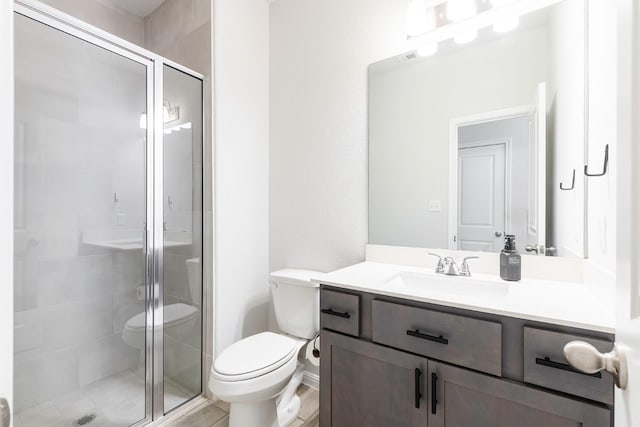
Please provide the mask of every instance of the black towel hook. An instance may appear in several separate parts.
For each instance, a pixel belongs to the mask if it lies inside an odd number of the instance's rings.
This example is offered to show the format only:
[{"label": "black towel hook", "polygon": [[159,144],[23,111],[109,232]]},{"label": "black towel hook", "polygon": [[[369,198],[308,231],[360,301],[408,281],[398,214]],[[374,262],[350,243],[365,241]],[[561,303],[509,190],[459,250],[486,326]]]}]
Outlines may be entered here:
[{"label": "black towel hook", "polygon": [[593,174],[588,172],[588,165],[584,165],[584,174],[589,177],[595,177],[604,176],[607,172],[608,168],[609,156],[609,145],[608,143],[605,147],[605,151],[604,162],[603,171],[600,173]]},{"label": "black towel hook", "polygon": [[572,175],[572,179],[571,186],[567,188],[564,187],[562,181],[560,184],[560,189],[564,191],[566,191],[573,190],[575,186],[575,169],[573,169]]}]

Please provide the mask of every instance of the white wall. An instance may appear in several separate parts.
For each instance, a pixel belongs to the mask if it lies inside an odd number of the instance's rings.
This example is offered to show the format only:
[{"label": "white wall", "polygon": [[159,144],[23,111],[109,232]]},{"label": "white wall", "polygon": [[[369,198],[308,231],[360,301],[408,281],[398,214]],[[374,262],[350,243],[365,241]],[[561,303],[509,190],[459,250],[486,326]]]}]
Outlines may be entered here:
[{"label": "white wall", "polygon": [[272,270],[288,266],[328,271],[362,260],[367,239],[367,68],[368,64],[411,49],[404,37],[406,0],[279,0],[271,4],[270,57],[270,92],[270,264]]},{"label": "white wall", "polygon": [[[548,27],[542,26],[506,34],[494,40],[481,42],[482,38],[493,36],[490,29],[480,34],[479,41],[472,45],[454,48],[453,52],[437,54],[432,57],[390,67],[382,67],[376,64],[370,68],[369,101],[369,242],[376,244],[439,248],[448,248],[449,150],[449,123],[451,119],[531,104],[534,91],[538,83],[548,79]],[[441,200],[442,212],[428,212],[428,200]]]},{"label": "white wall", "polygon": [[609,173],[603,177],[587,178],[588,202],[588,256],[592,266],[606,277],[614,275],[616,263],[616,195],[617,123],[618,118],[617,99],[618,90],[617,85],[617,20],[616,9],[601,1],[589,1],[589,24],[590,28],[589,45],[589,137],[587,161],[590,171],[600,172],[602,168],[605,144],[609,144]]},{"label": "white wall", "polygon": [[[13,198],[13,143],[5,143],[13,140],[14,118],[13,103],[13,0],[0,0],[0,91],[5,96],[0,97],[0,140],[6,142],[0,145],[0,200],[5,200],[5,206],[10,205]],[[12,386],[13,368],[13,224],[13,209],[2,209],[0,216],[0,288],[0,396],[8,399],[12,403],[13,390]]]},{"label": "white wall", "polygon": [[217,0],[214,4],[214,52],[215,74],[214,88],[215,100],[214,136],[215,144],[215,203],[216,207],[215,258],[216,271],[215,324],[215,355],[240,338],[266,329],[268,314],[268,248],[269,132],[269,4],[263,0]]},{"label": "white wall", "polygon": [[[556,247],[560,256],[584,257],[585,198],[585,180],[583,172],[585,141],[585,118],[584,114],[585,100],[585,73],[584,22],[585,2],[581,0],[565,0],[552,9],[550,27],[550,76],[548,90],[549,113],[548,118],[548,135],[549,139],[547,189],[547,245]],[[559,187],[561,181],[565,186],[570,186],[573,169],[577,171],[574,191],[561,191]]]}]

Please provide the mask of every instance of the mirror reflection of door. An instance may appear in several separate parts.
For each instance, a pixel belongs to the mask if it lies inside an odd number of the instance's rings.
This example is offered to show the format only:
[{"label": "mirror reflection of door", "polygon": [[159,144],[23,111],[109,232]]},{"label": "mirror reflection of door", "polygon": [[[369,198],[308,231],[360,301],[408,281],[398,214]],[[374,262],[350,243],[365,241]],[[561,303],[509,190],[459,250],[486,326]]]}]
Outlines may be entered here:
[{"label": "mirror reflection of door", "polygon": [[498,252],[500,248],[505,227],[505,207],[506,141],[496,143],[492,142],[466,146],[460,146],[458,152],[458,211],[458,249],[473,251]]},{"label": "mirror reflection of door", "polygon": [[527,231],[529,215],[529,181],[530,158],[529,118],[525,107],[519,107],[509,111],[489,112],[466,123],[463,118],[457,129],[457,213],[456,248],[461,250],[499,252],[503,247],[505,234],[516,234],[517,249],[524,254],[527,241]]},{"label": "mirror reflection of door", "polygon": [[542,82],[536,87],[529,115],[529,187],[528,192],[529,196],[528,209],[526,250],[531,254],[545,255],[546,235],[546,166],[546,83]]}]

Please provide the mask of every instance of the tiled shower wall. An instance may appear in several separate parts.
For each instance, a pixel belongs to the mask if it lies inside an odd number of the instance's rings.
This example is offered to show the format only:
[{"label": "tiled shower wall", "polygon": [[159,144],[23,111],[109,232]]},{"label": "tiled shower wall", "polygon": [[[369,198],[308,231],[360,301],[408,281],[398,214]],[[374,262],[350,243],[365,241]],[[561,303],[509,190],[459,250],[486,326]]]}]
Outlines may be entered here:
[{"label": "tiled shower wall", "polygon": [[15,393],[17,412],[97,380],[139,366],[139,352],[122,341],[121,332],[127,320],[144,309],[143,301],[136,296],[136,289],[144,283],[142,250],[116,252],[92,248],[82,243],[86,231],[131,229],[142,230],[144,211],[144,131],[139,128],[138,119],[145,106],[146,87],[144,68],[137,64],[114,61],[112,54],[49,29],[32,43],[28,40],[40,25],[21,17],[16,23],[17,46],[25,51],[16,57],[16,72],[15,207]]}]

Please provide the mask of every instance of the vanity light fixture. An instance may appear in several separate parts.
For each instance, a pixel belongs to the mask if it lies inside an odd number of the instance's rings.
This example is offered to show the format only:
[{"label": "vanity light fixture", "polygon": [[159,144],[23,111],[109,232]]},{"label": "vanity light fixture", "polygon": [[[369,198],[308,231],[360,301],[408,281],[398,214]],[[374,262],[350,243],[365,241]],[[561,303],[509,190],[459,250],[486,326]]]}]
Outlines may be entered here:
[{"label": "vanity light fixture", "polygon": [[406,17],[406,34],[409,36],[415,36],[429,31],[434,27],[429,25],[427,14],[427,10],[425,6],[424,0],[409,0],[409,4]]},{"label": "vanity light fixture", "polygon": [[438,48],[438,44],[436,43],[428,43],[417,48],[416,53],[418,56],[423,57],[427,57],[433,55],[437,52]]},{"label": "vanity light fixture", "polygon": [[447,9],[446,16],[450,21],[455,22],[470,18],[476,14],[477,10],[476,1],[474,0],[448,0],[447,5]]},{"label": "vanity light fixture", "polygon": [[[516,28],[519,24],[519,16],[515,15],[514,16],[506,17],[494,23],[493,28],[494,32],[499,33],[505,33],[511,31]],[[492,7],[501,7],[513,2],[513,0],[491,0]]]}]

